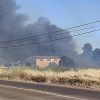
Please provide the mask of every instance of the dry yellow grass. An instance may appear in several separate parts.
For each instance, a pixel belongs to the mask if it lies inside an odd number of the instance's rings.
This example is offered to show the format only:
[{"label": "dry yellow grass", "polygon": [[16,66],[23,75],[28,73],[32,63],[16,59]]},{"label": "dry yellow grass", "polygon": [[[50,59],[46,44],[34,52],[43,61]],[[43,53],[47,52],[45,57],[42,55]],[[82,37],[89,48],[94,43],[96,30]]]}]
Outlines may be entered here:
[{"label": "dry yellow grass", "polygon": [[52,83],[63,84],[75,85],[80,86],[95,87],[96,87],[100,88],[100,69],[89,68],[87,69],[82,69],[72,70],[74,69],[63,71],[54,71],[50,69],[46,70],[42,70],[42,71],[37,69],[27,68],[19,68],[5,69],[1,68],[0,71],[0,78],[12,80],[22,80],[27,81],[42,82]]}]

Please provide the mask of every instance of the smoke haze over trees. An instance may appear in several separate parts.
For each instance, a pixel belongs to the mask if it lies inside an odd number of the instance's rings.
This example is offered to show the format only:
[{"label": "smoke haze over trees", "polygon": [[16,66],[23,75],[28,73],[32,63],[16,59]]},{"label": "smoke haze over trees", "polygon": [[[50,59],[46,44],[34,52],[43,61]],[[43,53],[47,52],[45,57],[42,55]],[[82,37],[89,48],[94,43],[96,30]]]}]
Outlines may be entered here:
[{"label": "smoke haze over trees", "polygon": [[[85,60],[87,63],[85,64],[89,65],[88,64],[92,66],[90,67],[100,67],[100,49],[98,48],[96,48],[93,52],[92,47],[93,46],[89,43],[84,44],[84,47],[82,48],[83,52],[81,55],[82,59],[86,59]],[[87,60],[88,61],[86,61],[86,60]]]},{"label": "smoke haze over trees", "polygon": [[63,56],[63,58],[62,56],[59,62],[59,66],[64,67],[70,67],[68,68],[75,67],[76,66],[74,61],[72,60],[74,59],[71,59],[68,57]]}]

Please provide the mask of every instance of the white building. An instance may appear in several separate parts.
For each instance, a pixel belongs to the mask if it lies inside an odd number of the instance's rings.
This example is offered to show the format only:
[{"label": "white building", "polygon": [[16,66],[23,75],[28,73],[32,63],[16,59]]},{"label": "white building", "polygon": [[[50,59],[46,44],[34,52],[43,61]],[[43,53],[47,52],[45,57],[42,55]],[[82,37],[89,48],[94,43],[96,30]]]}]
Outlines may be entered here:
[{"label": "white building", "polygon": [[51,67],[55,66],[55,67],[59,65],[59,63],[60,57],[54,56],[31,56],[25,59],[25,64],[28,66],[33,66],[44,67],[51,66]]}]

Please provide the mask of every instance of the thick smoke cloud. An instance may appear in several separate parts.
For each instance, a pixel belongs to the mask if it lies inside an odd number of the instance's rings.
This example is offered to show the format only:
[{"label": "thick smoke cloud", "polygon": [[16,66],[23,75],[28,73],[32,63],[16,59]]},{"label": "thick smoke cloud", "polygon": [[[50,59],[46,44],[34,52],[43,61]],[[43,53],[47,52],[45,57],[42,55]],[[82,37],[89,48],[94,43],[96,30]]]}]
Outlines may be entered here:
[{"label": "thick smoke cloud", "polygon": [[[80,55],[78,55],[75,50],[76,46],[75,42],[74,42],[73,38],[69,38],[57,41],[50,42],[48,43],[38,44],[34,44],[34,43],[38,43],[46,41],[50,41],[56,39],[66,37],[70,35],[70,34],[67,30],[65,31],[64,29],[64,31],[56,33],[51,33],[50,35],[38,37],[30,40],[18,42],[14,42],[7,44],[0,44],[0,59],[0,64],[3,64],[12,60],[16,61],[24,59],[27,57],[32,56],[65,56],[69,57],[75,61],[77,65],[77,67],[100,67],[100,49],[96,48],[93,52],[92,47],[93,46],[89,43],[84,44],[83,49],[82,47],[83,53]],[[61,30],[61,28],[60,28],[55,25],[50,23],[50,22],[47,18],[43,17],[38,18],[38,20],[34,23],[26,24],[28,20],[28,16],[25,14],[16,12],[19,8],[20,10],[20,6],[16,4],[15,0],[2,0],[4,1],[0,2],[0,42],[3,41],[7,41],[16,39],[21,38],[33,36],[58,30]],[[19,45],[32,44],[33,42],[34,45],[12,48],[1,48],[2,47],[18,46]]]},{"label": "thick smoke cloud", "polygon": [[[28,19],[27,15],[20,13],[15,12],[19,9],[20,9],[20,6],[17,5],[15,1],[16,0],[2,0],[4,1],[0,2],[0,37],[0,41],[7,41],[20,38],[28,37],[38,35],[45,33],[51,32],[57,30],[61,30],[61,28],[59,28],[55,25],[51,24],[49,20],[47,18],[41,17],[34,23],[29,23],[31,24],[26,25],[26,23],[28,20]],[[69,56],[76,55],[75,48],[75,44],[72,38],[68,38],[68,39],[61,40],[59,41],[51,42],[43,44],[34,45],[22,47],[12,48],[0,48],[0,58],[2,58],[7,61],[14,60],[20,60],[25,58],[29,56],[49,56],[61,56],[65,55]],[[61,35],[50,35],[43,37],[36,38],[32,40],[20,42],[13,42],[10,44],[5,44],[1,45],[0,43],[0,47],[4,47],[6,46],[8,47],[14,45],[14,46],[17,45],[29,44],[43,42],[43,41],[47,41],[63,37],[68,36],[71,34],[67,31],[63,31],[58,33],[60,34]],[[57,33],[53,33],[53,34],[57,34]]]}]

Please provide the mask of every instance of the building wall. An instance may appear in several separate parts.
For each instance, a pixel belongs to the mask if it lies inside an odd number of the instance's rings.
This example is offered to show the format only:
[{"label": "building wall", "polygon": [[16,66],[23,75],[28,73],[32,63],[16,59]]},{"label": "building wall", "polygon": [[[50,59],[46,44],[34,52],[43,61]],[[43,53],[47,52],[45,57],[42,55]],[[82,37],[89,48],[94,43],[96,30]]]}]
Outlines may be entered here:
[{"label": "building wall", "polygon": [[36,59],[36,66],[43,67],[41,68],[49,66],[50,63],[56,63],[54,64],[59,65],[59,60],[61,59]]}]

